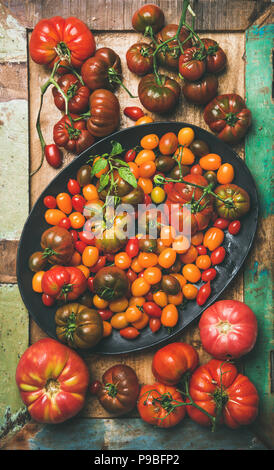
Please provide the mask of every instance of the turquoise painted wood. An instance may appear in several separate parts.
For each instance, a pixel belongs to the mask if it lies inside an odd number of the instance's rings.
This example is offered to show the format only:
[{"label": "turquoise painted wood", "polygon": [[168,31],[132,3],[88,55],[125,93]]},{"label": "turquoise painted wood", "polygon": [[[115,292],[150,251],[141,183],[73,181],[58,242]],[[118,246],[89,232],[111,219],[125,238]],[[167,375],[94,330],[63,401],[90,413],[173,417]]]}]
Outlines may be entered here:
[{"label": "turquoise painted wood", "polygon": [[254,311],[257,315],[259,332],[257,341],[254,349],[245,359],[245,372],[255,384],[258,389],[260,397],[260,417],[255,429],[259,434],[270,445],[274,445],[273,415],[274,409],[274,397],[271,391],[271,363],[270,358],[271,350],[274,350],[273,341],[274,337],[273,322],[272,280],[271,272],[272,268],[269,253],[272,233],[273,215],[273,200],[271,188],[271,182],[273,171],[272,159],[273,155],[272,151],[274,128],[273,124],[274,108],[272,97],[272,89],[273,71],[272,56],[274,32],[274,25],[269,24],[260,28],[256,26],[251,27],[246,33],[246,94],[247,104],[253,114],[253,124],[246,140],[246,162],[255,179],[259,195],[260,213],[260,218],[257,236],[252,251],[252,255],[244,273],[244,300]]},{"label": "turquoise painted wood", "polygon": [[156,428],[143,422],[139,419],[83,419],[75,418],[63,424],[55,425],[49,425],[41,427],[37,434],[29,440],[29,448],[33,450],[114,450],[218,450],[226,449],[233,450],[261,450],[266,448],[248,427],[244,429],[232,430],[221,426],[216,433],[212,433],[209,429],[201,427],[186,417],[175,429],[164,429]]}]

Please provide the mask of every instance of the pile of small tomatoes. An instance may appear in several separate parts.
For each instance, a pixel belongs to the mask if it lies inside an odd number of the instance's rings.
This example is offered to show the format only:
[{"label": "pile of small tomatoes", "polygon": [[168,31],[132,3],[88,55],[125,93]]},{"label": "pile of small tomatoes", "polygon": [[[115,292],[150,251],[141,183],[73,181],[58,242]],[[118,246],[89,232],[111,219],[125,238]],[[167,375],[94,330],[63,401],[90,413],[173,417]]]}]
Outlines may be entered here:
[{"label": "pile of small tomatoes", "polygon": [[[244,189],[234,183],[234,168],[230,163],[222,162],[221,156],[211,152],[206,142],[196,139],[192,127],[182,127],[178,133],[168,132],[163,135],[145,134],[134,148],[126,150],[117,142],[113,142],[111,151],[101,156],[92,156],[88,163],[80,167],[75,177],[68,180],[66,190],[54,196],[48,195],[44,198],[45,212],[44,217],[49,227],[41,236],[41,250],[30,256],[29,267],[34,273],[32,284],[35,292],[42,294],[42,302],[48,306],[77,300],[81,304],[97,310],[103,322],[103,337],[110,336],[113,329],[118,330],[123,338],[135,340],[146,326],[155,334],[163,326],[170,332],[177,325],[183,312],[184,302],[189,301],[204,305],[211,295],[211,286],[218,273],[218,267],[228,255],[223,245],[227,231],[236,237],[241,228],[240,218],[247,213],[250,207],[249,195]],[[105,215],[109,196],[114,197],[116,202],[129,203],[133,208],[133,214],[117,213],[111,220],[101,219],[98,227],[91,224],[92,216],[98,211]],[[189,219],[191,227],[191,237],[182,235],[183,211],[186,204],[189,208]],[[138,225],[140,232],[129,238],[123,230],[124,224]],[[171,215],[178,215],[179,225],[178,232],[171,223]],[[141,203],[146,209],[139,214],[138,207]],[[151,226],[155,228],[156,236],[150,235]],[[164,203],[164,211],[156,210]]]}]

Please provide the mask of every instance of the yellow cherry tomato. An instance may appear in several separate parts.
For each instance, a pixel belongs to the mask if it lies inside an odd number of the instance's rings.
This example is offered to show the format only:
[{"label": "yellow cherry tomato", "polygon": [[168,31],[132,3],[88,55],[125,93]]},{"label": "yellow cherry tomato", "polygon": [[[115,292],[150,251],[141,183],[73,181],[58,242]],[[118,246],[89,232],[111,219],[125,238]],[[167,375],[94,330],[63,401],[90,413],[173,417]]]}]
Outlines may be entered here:
[{"label": "yellow cherry tomato", "polygon": [[117,313],[125,312],[128,306],[128,299],[125,297],[122,298],[114,300],[109,303],[109,308],[112,312]]},{"label": "yellow cherry tomato", "polygon": [[95,185],[91,184],[87,184],[82,188],[84,198],[88,201],[94,201],[99,200],[99,197],[97,189]]},{"label": "yellow cherry tomato", "polygon": [[200,280],[201,276],[201,273],[198,267],[195,265],[191,263],[190,264],[186,264],[183,268],[182,273],[186,280],[192,283],[196,283]]},{"label": "yellow cherry tomato", "polygon": [[153,294],[153,300],[156,304],[162,308],[166,306],[168,303],[168,298],[167,294],[163,291],[158,291],[154,293]]},{"label": "yellow cherry tomato", "polygon": [[85,218],[81,212],[72,212],[69,216],[70,221],[71,223],[71,227],[74,229],[78,229],[83,227],[85,223],[86,219]]},{"label": "yellow cherry tomato", "polygon": [[156,157],[156,155],[152,150],[142,149],[137,155],[134,161],[139,166],[140,166],[144,163],[148,162],[149,161],[155,161]]},{"label": "yellow cherry tomato", "polygon": [[145,115],[138,119],[135,123],[135,125],[140,125],[149,123],[154,122],[154,119],[151,117],[147,115]]},{"label": "yellow cherry tomato", "polygon": [[109,337],[112,332],[112,327],[111,323],[107,321],[103,321],[103,337]]},{"label": "yellow cherry tomato", "polygon": [[72,201],[70,195],[67,193],[59,193],[56,197],[57,208],[66,214],[70,214],[72,211]]},{"label": "yellow cherry tomato", "polygon": [[176,231],[174,227],[165,225],[167,226],[162,226],[160,233],[160,238],[162,241],[164,246],[169,247],[170,247],[176,235]]},{"label": "yellow cherry tomato", "polygon": [[168,295],[168,303],[171,304],[172,304],[177,306],[182,304],[183,298],[183,294],[181,290],[178,294],[174,295]]},{"label": "yellow cherry tomato", "polygon": [[221,184],[227,184],[232,183],[232,182],[234,178],[234,169],[232,165],[228,163],[225,163],[221,165],[217,172],[217,181]]},{"label": "yellow cherry tomato", "polygon": [[204,236],[203,242],[204,246],[208,248],[210,251],[214,251],[215,249],[221,245],[224,239],[224,231],[217,227],[211,227],[211,228],[207,230]]},{"label": "yellow cherry tomato", "polygon": [[98,260],[99,258],[99,251],[97,247],[88,245],[88,246],[85,247],[83,252],[82,255],[82,261],[85,266],[90,267],[94,266]]},{"label": "yellow cherry tomato", "polygon": [[43,292],[42,287],[42,279],[45,273],[45,271],[39,271],[35,273],[32,279],[32,288],[35,292],[40,293],[42,293]]},{"label": "yellow cherry tomato", "polygon": [[170,268],[174,263],[177,255],[175,250],[171,248],[165,248],[160,254],[158,258],[158,264],[162,267],[166,269]]},{"label": "yellow cherry tomato", "polygon": [[132,325],[139,330],[140,329],[142,329],[146,327],[149,321],[149,316],[144,312],[143,311],[141,318],[137,321],[133,322]]},{"label": "yellow cherry tomato", "polygon": [[185,147],[179,146],[175,153],[176,158],[184,165],[191,165],[193,164],[195,159],[195,155],[193,153],[188,147]]},{"label": "yellow cherry tomato", "polygon": [[142,311],[135,305],[131,305],[133,306],[128,307],[126,311],[125,310],[125,315],[128,322],[131,323],[138,321],[142,318]]},{"label": "yellow cherry tomato", "polygon": [[133,306],[134,305],[139,306],[141,307],[146,301],[145,297],[138,297],[134,296],[129,299],[129,306]]},{"label": "yellow cherry tomato", "polygon": [[161,204],[165,199],[166,198],[166,194],[163,188],[159,187],[160,186],[155,186],[151,192],[150,194],[151,196],[152,202],[154,202],[156,204]]},{"label": "yellow cherry tomato", "polygon": [[141,277],[139,277],[132,283],[131,288],[132,295],[136,297],[141,297],[146,295],[149,291],[151,286],[150,285],[146,280]]},{"label": "yellow cherry tomato", "polygon": [[162,274],[161,269],[155,266],[153,266],[145,269],[143,278],[151,285],[154,285],[160,282],[162,277]]},{"label": "yellow cherry tomato", "polygon": [[190,247],[190,242],[188,238],[182,235],[181,235],[177,237],[173,240],[172,247],[177,253],[182,254],[186,253]]},{"label": "yellow cherry tomato", "polygon": [[186,299],[191,300],[195,299],[197,295],[198,291],[198,289],[195,285],[188,283],[187,285],[186,283],[184,287],[183,285],[183,294]]},{"label": "yellow cherry tomato", "polygon": [[178,311],[176,306],[172,304],[169,304],[163,308],[161,318],[161,323],[166,327],[173,327],[177,324],[179,316]]},{"label": "yellow cherry tomato", "polygon": [[80,264],[80,265],[75,266],[82,271],[86,278],[88,278],[90,274],[90,271],[88,267],[84,265]]}]

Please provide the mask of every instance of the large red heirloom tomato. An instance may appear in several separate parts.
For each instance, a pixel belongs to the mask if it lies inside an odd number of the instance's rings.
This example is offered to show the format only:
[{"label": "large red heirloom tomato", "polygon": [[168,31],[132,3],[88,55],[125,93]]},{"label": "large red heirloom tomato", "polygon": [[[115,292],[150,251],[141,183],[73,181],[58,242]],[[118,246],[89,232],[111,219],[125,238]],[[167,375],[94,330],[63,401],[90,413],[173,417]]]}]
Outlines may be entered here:
[{"label": "large red heirloom tomato", "polygon": [[23,402],[27,405],[29,413],[34,420],[44,423],[60,423],[72,417],[78,413],[84,405],[85,395],[89,381],[89,374],[88,369],[81,357],[71,349],[50,338],[46,338],[36,342],[27,349],[22,356],[18,364],[16,372],[16,382],[20,392]]},{"label": "large red heirloom tomato", "polygon": [[[196,369],[191,378],[189,386],[189,392],[193,401],[213,417],[219,416],[220,422],[224,422],[229,428],[236,428],[242,425],[247,425],[253,422],[258,413],[258,408],[259,398],[256,388],[246,376],[239,374],[236,368],[233,364],[212,358],[208,363],[203,365]],[[204,413],[195,407],[190,405],[186,406],[188,415],[195,421],[202,425],[207,426],[211,426],[211,419]]]},{"label": "large red heirloom tomato", "polygon": [[86,59],[94,54],[96,48],[94,36],[85,24],[80,20],[74,17],[70,17],[66,19],[56,16],[49,19],[43,19],[39,21],[35,27],[31,36],[29,47],[31,57],[36,63],[46,65],[53,67],[54,63],[61,58],[66,58],[61,63],[65,65],[70,62],[72,66],[79,68]]},{"label": "large red heirloom tomato", "polygon": [[247,305],[242,302],[234,300],[222,300],[215,303],[205,310],[201,317],[199,324],[200,334],[201,339],[204,349],[210,354],[216,358],[220,359],[237,358],[249,352],[253,347],[256,341],[257,335],[257,320],[255,314]]},{"label": "large red heirloom tomato", "polygon": [[157,351],[153,358],[152,369],[155,378],[160,382],[167,385],[174,385],[179,382],[185,372],[192,371],[197,367],[199,359],[196,350],[190,345],[186,343],[176,342],[167,345]]}]

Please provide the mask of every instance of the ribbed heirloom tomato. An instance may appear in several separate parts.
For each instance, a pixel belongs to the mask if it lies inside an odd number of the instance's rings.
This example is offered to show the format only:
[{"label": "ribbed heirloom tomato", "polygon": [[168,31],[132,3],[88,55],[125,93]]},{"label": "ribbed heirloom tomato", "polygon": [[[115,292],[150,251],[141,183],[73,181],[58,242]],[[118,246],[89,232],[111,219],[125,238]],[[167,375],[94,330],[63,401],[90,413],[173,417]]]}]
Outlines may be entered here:
[{"label": "ribbed heirloom tomato", "polygon": [[16,382],[19,389],[22,400],[27,405],[29,413],[34,420],[44,423],[61,423],[75,415],[80,411],[84,404],[85,396],[89,380],[89,375],[88,368],[78,354],[71,349],[55,340],[49,338],[45,338],[36,342],[27,349],[22,356],[18,364],[16,371]]},{"label": "ribbed heirloom tomato", "polygon": [[167,385],[174,385],[178,383],[186,371],[194,371],[198,364],[198,355],[195,349],[187,343],[176,342],[167,345],[157,351],[153,358],[152,371],[156,379],[160,382]]}]

